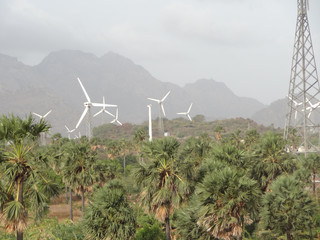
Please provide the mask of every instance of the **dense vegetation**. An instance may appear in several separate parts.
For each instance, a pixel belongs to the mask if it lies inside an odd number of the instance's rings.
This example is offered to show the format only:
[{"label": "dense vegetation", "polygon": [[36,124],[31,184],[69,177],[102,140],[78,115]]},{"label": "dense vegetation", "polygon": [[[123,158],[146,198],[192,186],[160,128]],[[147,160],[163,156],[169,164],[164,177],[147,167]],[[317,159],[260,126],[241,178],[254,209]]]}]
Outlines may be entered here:
[{"label": "dense vegetation", "polygon": [[[180,119],[166,122],[167,128],[172,137],[156,138],[151,142],[147,141],[146,127],[125,128],[124,132],[119,132],[118,137],[108,137],[107,125],[95,130],[95,137],[89,141],[86,137],[73,140],[62,138],[60,134],[53,134],[49,145],[41,145],[38,137],[49,131],[50,125],[43,120],[37,122],[30,116],[24,119],[12,115],[0,117],[0,137],[1,141],[0,164],[0,200],[1,222],[0,239],[53,239],[57,240],[84,239],[181,239],[185,240],[202,239],[221,239],[226,240],[237,239],[318,239],[320,235],[320,216],[316,184],[312,184],[320,170],[320,155],[310,153],[306,158],[286,152],[281,133],[256,126],[249,120],[242,119],[207,123],[200,115],[193,124]],[[59,196],[67,196],[70,218],[60,222],[56,219],[48,216],[50,203]],[[73,220],[74,200],[76,194],[81,200],[82,219]],[[252,124],[248,130],[248,121]]]}]

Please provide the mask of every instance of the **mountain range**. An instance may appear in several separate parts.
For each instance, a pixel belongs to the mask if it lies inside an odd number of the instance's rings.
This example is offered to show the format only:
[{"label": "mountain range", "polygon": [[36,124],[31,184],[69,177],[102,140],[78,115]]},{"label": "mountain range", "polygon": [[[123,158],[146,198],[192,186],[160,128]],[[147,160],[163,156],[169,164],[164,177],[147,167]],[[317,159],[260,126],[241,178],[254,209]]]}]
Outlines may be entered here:
[{"label": "mountain range", "polygon": [[[224,83],[209,79],[201,79],[181,87],[172,83],[160,81],[152,76],[146,69],[127,58],[115,53],[111,52],[99,57],[92,54],[74,50],[63,50],[50,53],[39,65],[29,66],[19,62],[16,58],[0,54],[0,99],[2,103],[0,107],[0,114],[14,113],[22,116],[34,112],[43,115],[51,109],[53,109],[47,120],[52,124],[53,132],[65,133],[64,125],[74,128],[84,109],[83,102],[87,100],[76,78],[79,77],[93,102],[102,102],[103,95],[107,103],[119,105],[119,118],[120,122],[140,123],[147,120],[148,115],[147,104],[152,104],[152,117],[157,119],[159,112],[159,107],[156,102],[150,102],[147,98],[161,99],[170,89],[170,94],[164,102],[167,118],[177,118],[176,113],[186,111],[192,101],[191,116],[202,114],[209,120],[240,117],[249,118],[266,125],[282,126],[284,121],[283,115],[282,101],[267,106],[252,98],[236,96]],[[110,122],[112,117],[102,114],[93,119],[94,126]],[[80,129],[81,132],[85,132],[83,123]],[[101,109],[92,109],[93,114]],[[115,109],[108,109],[114,113]]]}]

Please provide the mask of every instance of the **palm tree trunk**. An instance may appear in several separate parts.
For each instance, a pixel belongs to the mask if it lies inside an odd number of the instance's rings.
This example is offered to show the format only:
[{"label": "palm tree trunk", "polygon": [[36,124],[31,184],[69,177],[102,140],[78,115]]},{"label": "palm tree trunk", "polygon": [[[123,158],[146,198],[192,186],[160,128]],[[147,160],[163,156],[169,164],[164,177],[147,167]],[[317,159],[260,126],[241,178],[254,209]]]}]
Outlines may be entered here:
[{"label": "palm tree trunk", "polygon": [[123,163],[124,173],[124,177],[126,177],[126,171],[125,173],[126,163],[126,157],[124,154]]},{"label": "palm tree trunk", "polygon": [[82,218],[84,218],[84,209],[85,205],[84,198],[84,188],[85,187],[81,186],[81,195],[82,209]]},{"label": "palm tree trunk", "polygon": [[165,218],[166,232],[166,240],[171,240],[170,229],[170,221],[169,217],[167,217]]},{"label": "palm tree trunk", "polygon": [[68,189],[67,185],[65,185],[65,189],[66,199],[66,205],[68,202]]},{"label": "palm tree trunk", "polygon": [[317,174],[313,173],[313,193],[315,196],[316,190],[316,182],[315,184],[316,175]]},{"label": "palm tree trunk", "polygon": [[72,189],[73,188],[69,187],[69,196],[70,210],[70,220],[73,221],[73,216],[72,201]]},{"label": "palm tree trunk", "polygon": [[[25,204],[23,202],[23,177],[21,178],[19,178],[17,183],[18,193],[18,199],[17,199],[19,203],[23,204],[21,205]],[[17,231],[17,240],[23,240],[23,232],[19,231]]]}]

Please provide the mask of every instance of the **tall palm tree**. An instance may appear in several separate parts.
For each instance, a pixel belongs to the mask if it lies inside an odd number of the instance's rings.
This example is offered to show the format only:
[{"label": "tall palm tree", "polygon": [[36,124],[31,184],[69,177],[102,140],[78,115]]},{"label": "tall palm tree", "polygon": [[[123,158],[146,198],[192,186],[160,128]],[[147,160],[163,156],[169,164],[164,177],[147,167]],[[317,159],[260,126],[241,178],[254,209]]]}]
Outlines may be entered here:
[{"label": "tall palm tree", "polygon": [[198,174],[198,170],[205,158],[209,156],[213,146],[213,142],[211,138],[207,135],[201,135],[199,138],[191,137],[185,141],[179,154],[178,164],[180,165],[181,174],[186,182],[186,187],[188,188],[187,192],[187,196],[191,196],[193,194],[197,180]]},{"label": "tall palm tree", "polygon": [[[272,183],[270,187],[270,191],[265,193],[262,199],[262,207],[260,215],[261,217],[261,228],[267,231],[266,234],[275,237],[279,237],[286,236],[287,240],[300,239],[313,239],[311,232],[313,221],[316,211],[316,206],[307,193],[303,188],[303,186],[300,181],[291,176],[281,176]],[[311,234],[308,236],[301,236],[302,233]]]},{"label": "tall palm tree", "polygon": [[320,158],[319,154],[315,153],[309,153],[305,159],[303,159],[302,164],[303,168],[304,168],[310,171],[312,176],[312,186],[314,196],[316,193],[316,174],[320,172]]},{"label": "tall palm tree", "polygon": [[146,163],[140,163],[139,167],[136,174],[137,183],[143,188],[141,194],[142,204],[160,220],[165,223],[166,229],[166,236],[167,240],[171,240],[171,235],[170,216],[173,212],[180,204],[182,200],[182,180],[179,176],[179,172],[176,160],[179,144],[179,142],[174,138],[167,138],[157,139],[150,143],[145,143],[143,150],[144,155],[149,158]]},{"label": "tall palm tree", "polygon": [[86,235],[87,239],[118,239],[129,240],[134,238],[135,230],[137,224],[136,221],[136,217],[132,208],[131,208],[127,199],[125,190],[122,184],[117,180],[113,180],[93,194],[85,217]]},{"label": "tall palm tree", "polygon": [[66,183],[72,188],[73,187],[81,191],[82,212],[82,216],[84,216],[84,194],[88,187],[93,185],[96,181],[97,182],[99,177],[97,160],[95,151],[91,149],[90,143],[86,138],[82,138],[79,142],[71,141],[66,150],[67,154],[63,170],[63,178]]},{"label": "tall palm tree", "polygon": [[268,191],[270,185],[274,179],[275,179],[283,173],[288,174],[292,173],[296,168],[298,162],[294,158],[285,151],[285,142],[281,136],[272,132],[268,132],[263,135],[259,142],[256,150],[254,151],[256,156],[256,161],[253,165],[252,170],[252,175],[260,184],[262,191]]},{"label": "tall palm tree", "polygon": [[[45,163],[43,157],[38,157],[33,153],[39,136],[41,132],[47,132],[51,126],[42,119],[37,124],[30,114],[25,120],[13,115],[5,116],[3,115],[0,119],[0,138],[4,144],[4,158],[0,170],[2,180],[6,183],[7,191],[10,195],[7,201],[1,203],[4,207],[4,212],[6,224],[6,229],[11,232],[17,231],[17,240],[23,239],[23,232],[26,228],[28,212],[26,208],[26,201],[36,201],[31,204],[37,216],[40,216],[39,212],[44,210],[44,206],[50,196],[45,196],[41,190],[45,184],[49,184],[42,173],[41,167]],[[24,199],[24,193],[28,192],[27,199]]]},{"label": "tall palm tree", "polygon": [[258,200],[260,193],[258,183],[248,177],[243,170],[228,166],[218,170],[214,170],[207,174],[202,183],[197,187],[196,192],[200,204],[199,211],[200,217],[198,220],[198,224],[206,229],[207,233],[216,238],[220,239],[229,240],[235,237],[241,240],[243,231],[245,225],[253,223],[253,213],[257,212]]}]

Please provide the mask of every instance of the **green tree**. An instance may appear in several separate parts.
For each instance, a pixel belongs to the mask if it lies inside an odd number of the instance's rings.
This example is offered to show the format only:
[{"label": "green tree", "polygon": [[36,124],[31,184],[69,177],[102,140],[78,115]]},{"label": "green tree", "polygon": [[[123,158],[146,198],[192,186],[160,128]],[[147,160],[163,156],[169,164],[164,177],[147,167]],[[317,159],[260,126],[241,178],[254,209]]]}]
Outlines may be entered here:
[{"label": "green tree", "polygon": [[257,147],[255,151],[256,161],[253,165],[252,170],[252,175],[259,183],[263,191],[268,191],[270,185],[274,179],[275,179],[283,173],[288,174],[292,173],[296,168],[298,162],[294,158],[285,151],[285,142],[281,136],[272,132],[266,132],[260,140]]},{"label": "green tree", "polygon": [[1,179],[7,188],[8,198],[2,203],[5,222],[5,228],[10,232],[17,232],[17,240],[23,239],[23,233],[26,228],[28,213],[27,208],[33,212],[36,218],[42,217],[50,197],[49,192],[54,193],[56,185],[44,177],[43,170],[46,169],[46,158],[36,153],[35,149],[37,144],[38,138],[41,132],[47,132],[50,128],[49,124],[42,119],[38,124],[30,115],[24,119],[13,115],[7,116],[3,115],[0,119],[0,138],[3,142],[4,150],[4,158],[0,168]]},{"label": "green tree", "polygon": [[177,207],[178,207],[182,200],[182,188],[181,190],[182,181],[178,174],[179,174],[178,167],[176,161],[179,143],[175,138],[168,137],[166,138],[157,139],[149,143],[145,143],[143,150],[144,154],[148,157],[148,162],[140,164],[136,173],[137,183],[143,188],[141,193],[142,205],[147,207],[148,211],[154,213],[156,217],[166,225],[166,236],[167,240],[171,240],[171,235],[170,216]]},{"label": "green tree", "polygon": [[204,227],[209,234],[214,237],[227,240],[234,238],[241,239],[242,237],[244,226],[252,223],[254,219],[254,215],[257,211],[258,201],[260,194],[259,186],[256,181],[246,176],[245,171],[232,167],[226,167],[220,170],[215,170],[207,174],[202,182],[197,188],[196,192],[200,206],[199,211],[200,217],[198,221],[199,225]]},{"label": "green tree", "polygon": [[86,239],[133,239],[135,234],[136,222],[136,217],[133,210],[129,205],[123,185],[117,180],[112,180],[101,189],[99,189],[93,194],[86,212],[84,223],[86,227]]},{"label": "green tree", "polygon": [[297,180],[292,176],[281,176],[273,182],[270,187],[271,192],[266,192],[262,199],[262,207],[260,215],[261,217],[261,229],[268,231],[264,234],[271,234],[278,237],[285,235],[287,240],[298,239],[307,239],[306,234],[310,237],[313,221],[313,217],[315,213],[315,205],[303,188],[301,182]]},{"label": "green tree", "polygon": [[212,139],[207,135],[204,134],[197,138],[193,137],[188,138],[183,145],[181,150],[179,154],[178,164],[180,165],[180,170],[181,174],[186,182],[187,192],[186,191],[187,197],[192,195],[194,191],[197,182],[198,170],[202,163],[204,159],[208,157],[212,149],[213,145]]},{"label": "green tree", "polygon": [[320,169],[320,155],[316,153],[309,153],[306,158],[303,159],[302,164],[303,167],[311,172],[312,180],[312,184],[313,194],[316,194],[316,174],[319,173]]},{"label": "green tree", "polygon": [[99,180],[98,166],[95,151],[91,149],[90,144],[86,137],[79,140],[81,141],[72,141],[67,145],[66,152],[66,157],[63,169],[63,178],[66,183],[72,188],[78,189],[81,193],[81,203],[82,216],[84,216],[84,194],[88,187],[92,186],[96,182]]}]

